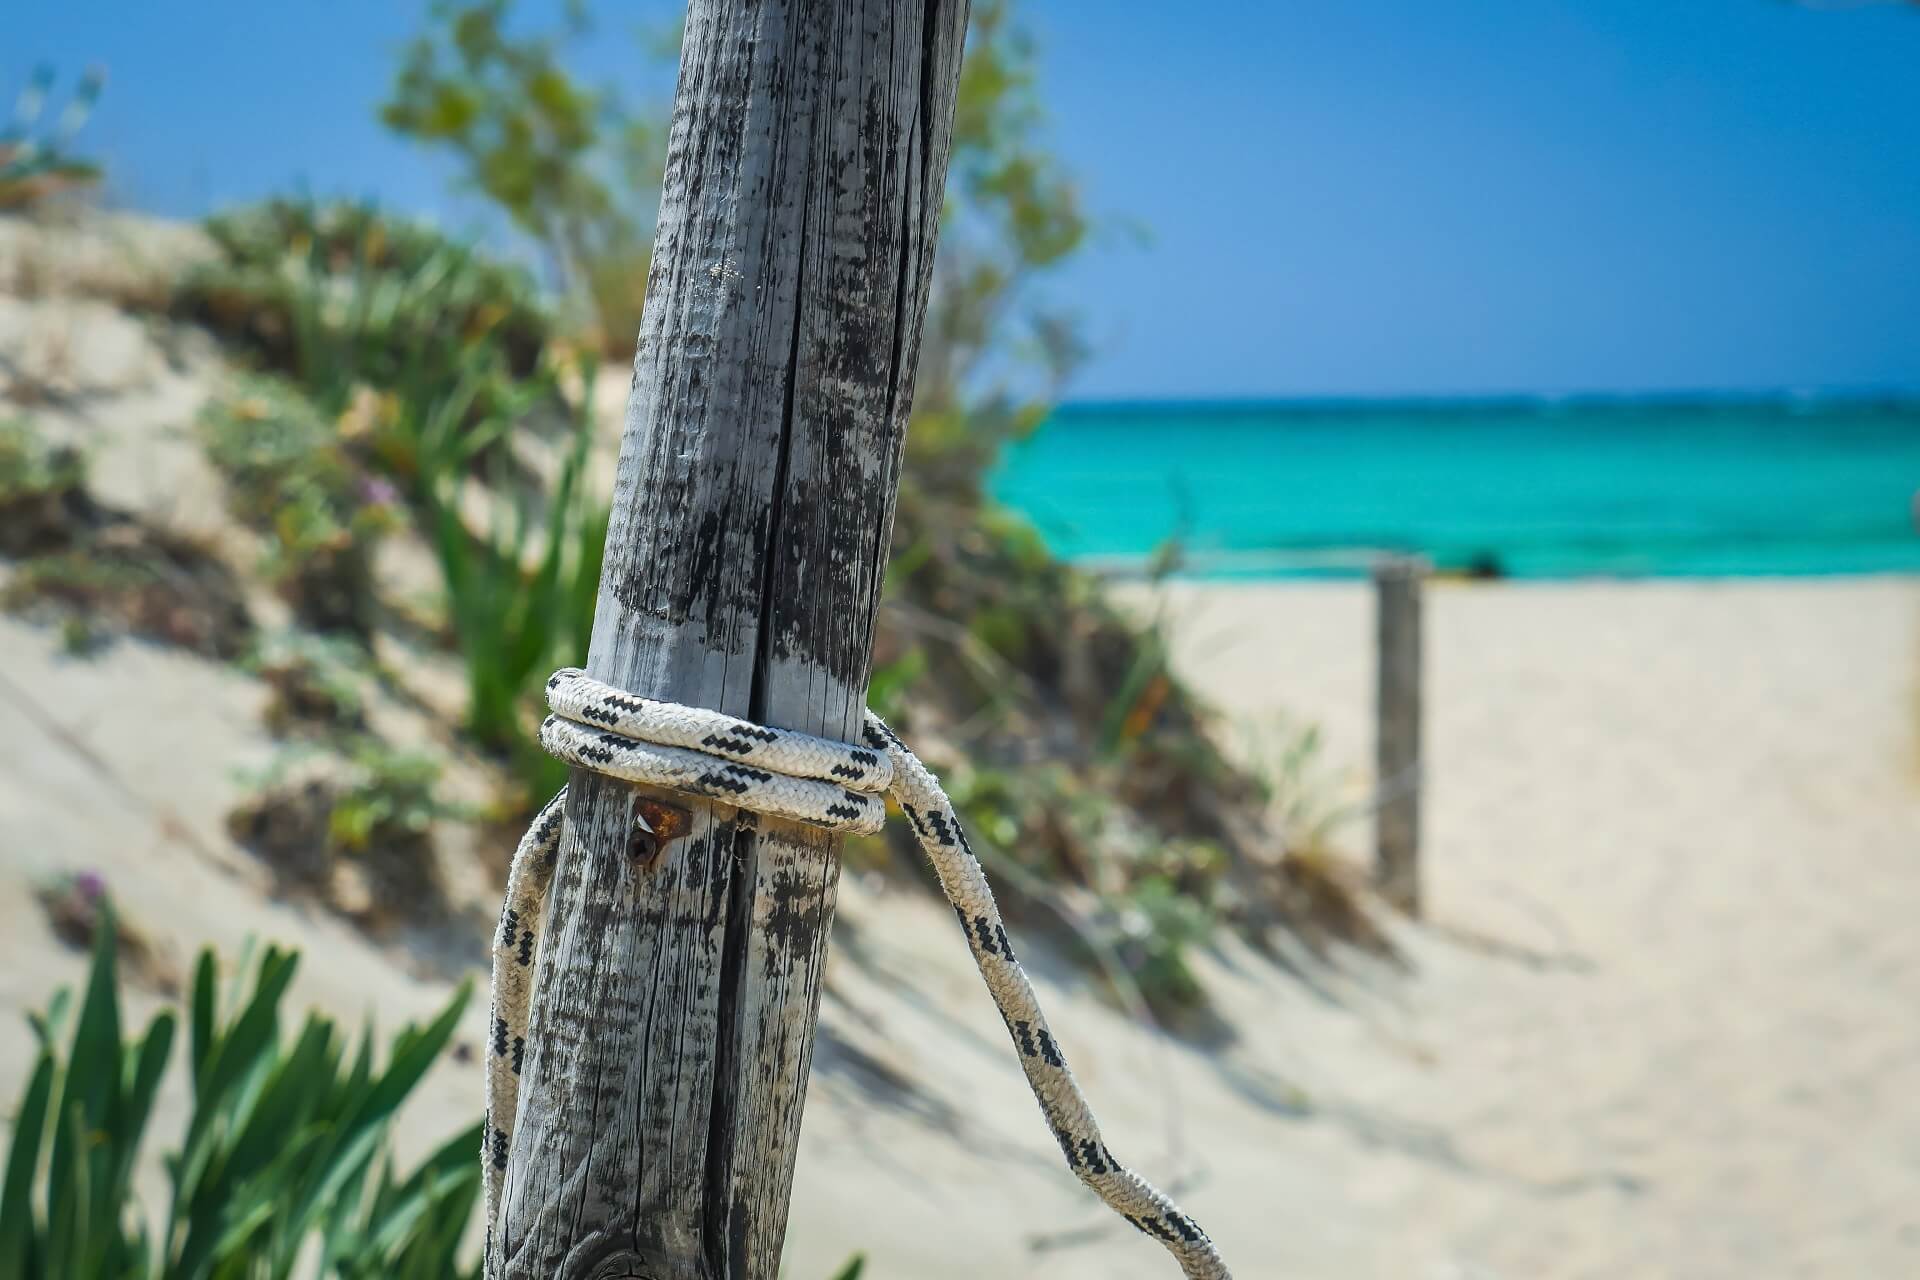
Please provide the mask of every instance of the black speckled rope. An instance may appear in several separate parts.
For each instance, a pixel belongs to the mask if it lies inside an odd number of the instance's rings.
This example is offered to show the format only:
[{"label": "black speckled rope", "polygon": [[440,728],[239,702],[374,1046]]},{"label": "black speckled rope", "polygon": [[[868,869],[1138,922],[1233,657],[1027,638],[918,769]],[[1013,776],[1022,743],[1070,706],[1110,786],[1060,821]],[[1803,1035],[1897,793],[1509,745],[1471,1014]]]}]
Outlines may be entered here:
[{"label": "black speckled rope", "polygon": [[[558,757],[597,772],[720,800],[737,807],[834,830],[869,834],[881,828],[890,796],[907,817],[958,916],[979,970],[1007,1026],[1031,1090],[1073,1173],[1107,1205],[1172,1252],[1189,1280],[1230,1280],[1230,1273],[1207,1235],[1167,1197],[1117,1160],[1105,1143],[1015,954],[982,868],[970,849],[956,813],[936,779],[879,718],[868,713],[860,746],[759,726],[708,710],[634,697],[567,668],[548,681],[549,717],[542,729],[542,743]],[[487,1123],[483,1154],[488,1237],[496,1225],[517,1106],[541,916],[563,826],[564,790],[539,813],[515,853],[493,954],[492,1023],[487,1066]]]}]

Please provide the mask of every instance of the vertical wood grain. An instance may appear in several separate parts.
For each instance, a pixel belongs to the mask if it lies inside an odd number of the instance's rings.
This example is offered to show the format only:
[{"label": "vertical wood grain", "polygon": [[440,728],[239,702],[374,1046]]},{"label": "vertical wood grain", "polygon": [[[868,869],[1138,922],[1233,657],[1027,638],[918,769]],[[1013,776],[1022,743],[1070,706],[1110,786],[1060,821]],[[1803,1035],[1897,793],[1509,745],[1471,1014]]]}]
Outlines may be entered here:
[{"label": "vertical wood grain", "polygon": [[[688,16],[656,246],[618,470],[588,671],[617,686],[830,737],[858,734],[939,215],[967,8],[963,0],[694,0]],[[691,833],[642,866],[627,855],[639,788],[576,773],[554,885],[494,1262],[501,1276],[773,1279],[778,1268],[838,871],[836,842],[825,835],[680,797],[694,813]]]}]

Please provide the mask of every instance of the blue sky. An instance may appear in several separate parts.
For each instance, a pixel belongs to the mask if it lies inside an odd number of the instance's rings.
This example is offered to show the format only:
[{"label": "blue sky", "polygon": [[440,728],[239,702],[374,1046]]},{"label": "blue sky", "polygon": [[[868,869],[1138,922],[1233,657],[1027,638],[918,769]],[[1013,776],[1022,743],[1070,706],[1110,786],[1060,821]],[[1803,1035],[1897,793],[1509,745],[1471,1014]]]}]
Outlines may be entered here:
[{"label": "blue sky", "polygon": [[[1071,391],[1079,397],[1920,388],[1920,9],[1880,5],[1813,12],[1775,0],[1488,0],[1256,3],[1029,0],[1027,10],[1044,46],[1044,87],[1056,146],[1114,229],[1055,289],[1087,315],[1098,353]],[[471,225],[477,211],[447,194],[447,170],[383,133],[371,114],[421,6],[410,0],[337,0],[324,6],[207,0],[192,5],[39,0],[10,7],[0,80],[9,93],[35,62],[107,65],[112,81],[86,139],[109,163],[120,202],[180,215],[289,188],[359,195]],[[671,20],[676,4],[598,2],[605,33],[588,58],[608,73],[631,61],[625,27]],[[640,93],[667,91],[655,72]]]}]

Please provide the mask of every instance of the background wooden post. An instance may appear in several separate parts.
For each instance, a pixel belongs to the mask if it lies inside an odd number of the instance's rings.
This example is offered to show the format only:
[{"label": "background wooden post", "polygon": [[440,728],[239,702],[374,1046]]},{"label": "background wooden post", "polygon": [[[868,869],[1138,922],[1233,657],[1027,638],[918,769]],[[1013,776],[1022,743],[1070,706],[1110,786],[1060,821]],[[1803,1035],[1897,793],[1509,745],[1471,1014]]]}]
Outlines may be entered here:
[{"label": "background wooden post", "polygon": [[[687,20],[656,247],[636,359],[588,670],[618,687],[842,739],[858,732],[945,175],[966,12],[963,0],[693,0]],[[494,1260],[501,1275],[548,1280],[774,1278],[778,1268],[839,864],[832,838],[695,801],[691,832],[650,858],[634,856],[636,787],[576,773],[552,896]]]},{"label": "background wooden post", "polygon": [[1415,916],[1422,910],[1419,859],[1421,794],[1424,786],[1422,751],[1422,590],[1429,568],[1424,558],[1388,555],[1375,562],[1373,570],[1377,610],[1376,755],[1376,812],[1375,881],[1384,899]]}]

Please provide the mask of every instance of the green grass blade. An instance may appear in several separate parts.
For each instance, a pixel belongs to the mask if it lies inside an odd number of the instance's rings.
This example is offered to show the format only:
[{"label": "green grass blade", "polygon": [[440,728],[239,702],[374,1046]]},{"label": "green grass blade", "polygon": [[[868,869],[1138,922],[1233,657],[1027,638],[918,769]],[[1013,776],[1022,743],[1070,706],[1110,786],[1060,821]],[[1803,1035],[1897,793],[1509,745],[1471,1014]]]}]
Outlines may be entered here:
[{"label": "green grass blade", "polygon": [[468,981],[462,983],[444,1010],[425,1028],[403,1032],[396,1042],[393,1058],[368,1099],[368,1114],[382,1119],[391,1114],[419,1082],[433,1062],[446,1047],[472,994],[472,983]]},{"label": "green grass blade", "polygon": [[191,996],[190,1051],[189,1065],[196,1098],[200,1090],[200,1082],[204,1079],[206,1062],[212,1050],[216,1005],[218,995],[215,956],[209,947],[201,951],[196,964]]},{"label": "green grass blade", "polygon": [[28,1020],[38,1041],[44,1048],[52,1048],[65,1025],[65,1018],[71,1007],[72,993],[70,989],[62,987],[54,991],[45,1014],[29,1013]]},{"label": "green grass blade", "polygon": [[28,1280],[35,1230],[31,1195],[47,1121],[48,1108],[57,1068],[52,1053],[43,1051],[35,1066],[16,1114],[4,1183],[0,1185],[0,1280]]},{"label": "green grass blade", "polygon": [[216,1105],[227,1092],[239,1083],[276,1038],[278,1005],[297,968],[298,956],[271,947],[263,958],[253,997],[228,1030],[213,1040],[199,1090],[204,1108]]},{"label": "green grass blade", "polygon": [[67,1097],[80,1103],[83,1119],[91,1130],[103,1127],[119,1097],[119,1073],[123,1059],[118,1003],[115,925],[110,904],[104,903],[95,927],[92,966],[69,1055]]},{"label": "green grass blade", "polygon": [[163,1011],[154,1018],[136,1053],[130,1054],[129,1069],[116,1126],[117,1160],[112,1171],[109,1194],[110,1202],[117,1205],[129,1202],[132,1178],[154,1099],[169,1059],[177,1021],[173,1012]]},{"label": "green grass blade", "polygon": [[82,1105],[77,1099],[62,1108],[62,1114],[56,1121],[56,1138],[48,1186],[49,1226],[46,1254],[48,1279],[80,1276],[80,1258],[92,1235],[90,1186],[85,1151],[87,1137]]},{"label": "green grass blade", "polygon": [[238,1133],[232,1136],[229,1153],[221,1168],[221,1177],[229,1181],[246,1179],[270,1162],[283,1146],[287,1135],[305,1127],[321,1100],[332,1072],[326,1069],[333,1028],[327,1021],[311,1014],[292,1050],[272,1068]]}]

